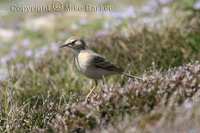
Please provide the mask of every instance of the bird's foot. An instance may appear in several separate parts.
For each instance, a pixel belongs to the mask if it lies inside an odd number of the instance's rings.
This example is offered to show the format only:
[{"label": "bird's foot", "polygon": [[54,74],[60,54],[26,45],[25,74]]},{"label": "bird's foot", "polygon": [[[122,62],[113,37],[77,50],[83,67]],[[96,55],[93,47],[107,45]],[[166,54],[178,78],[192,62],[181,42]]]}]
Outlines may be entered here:
[{"label": "bird's foot", "polygon": [[85,99],[85,102],[88,103],[90,99],[90,97],[92,93],[91,93],[87,94],[87,95]]}]

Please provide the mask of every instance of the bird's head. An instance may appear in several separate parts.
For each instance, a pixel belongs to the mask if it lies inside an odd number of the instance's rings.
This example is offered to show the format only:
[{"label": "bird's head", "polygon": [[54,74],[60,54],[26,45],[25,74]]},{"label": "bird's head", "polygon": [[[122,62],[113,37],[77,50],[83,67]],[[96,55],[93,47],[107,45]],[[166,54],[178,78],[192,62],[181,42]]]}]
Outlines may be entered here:
[{"label": "bird's head", "polygon": [[64,44],[60,46],[60,48],[67,47],[68,47],[74,50],[75,51],[79,52],[80,51],[86,49],[86,45],[83,39],[75,37],[71,37],[67,39]]}]

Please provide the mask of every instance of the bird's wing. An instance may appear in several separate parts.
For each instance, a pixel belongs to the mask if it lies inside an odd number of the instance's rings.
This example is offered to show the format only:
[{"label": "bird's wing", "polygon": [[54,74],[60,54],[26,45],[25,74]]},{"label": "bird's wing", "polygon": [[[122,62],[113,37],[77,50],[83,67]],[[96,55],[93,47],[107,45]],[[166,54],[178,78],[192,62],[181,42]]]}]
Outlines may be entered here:
[{"label": "bird's wing", "polygon": [[123,72],[123,69],[122,69],[118,67],[117,67],[111,63],[101,56],[97,54],[97,55],[94,56],[91,61],[91,64],[98,68],[99,68],[109,71],[116,72],[120,73]]}]

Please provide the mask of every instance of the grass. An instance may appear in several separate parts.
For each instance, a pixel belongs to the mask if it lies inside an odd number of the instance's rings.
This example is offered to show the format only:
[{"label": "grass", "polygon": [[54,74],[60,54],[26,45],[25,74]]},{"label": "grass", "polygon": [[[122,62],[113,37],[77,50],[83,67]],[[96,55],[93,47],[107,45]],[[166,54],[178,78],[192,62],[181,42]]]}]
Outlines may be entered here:
[{"label": "grass", "polygon": [[[157,132],[164,132],[169,128],[172,132],[179,128],[183,123],[188,125],[181,129],[188,130],[192,129],[199,131],[198,126],[200,122],[197,118],[199,117],[199,103],[198,96],[200,80],[200,66],[199,62],[200,56],[200,33],[199,31],[200,25],[198,21],[199,15],[184,16],[180,25],[172,24],[165,25],[158,29],[153,29],[145,26],[141,28],[134,28],[131,24],[133,20],[127,20],[121,25],[111,30],[105,36],[93,35],[85,29],[91,28],[95,33],[101,30],[103,22],[99,21],[95,24],[88,24],[82,27],[79,34],[76,30],[72,34],[84,35],[84,33],[89,33],[85,37],[91,49],[102,54],[131,73],[137,75],[141,76],[146,80],[140,81],[125,78],[121,76],[115,76],[106,78],[106,84],[99,84],[95,94],[91,98],[89,103],[85,104],[83,101],[91,86],[91,82],[86,78],[75,70],[72,61],[72,55],[68,49],[53,52],[49,49],[44,55],[39,58],[30,57],[28,58],[22,54],[18,54],[16,58],[6,64],[9,74],[8,80],[0,81],[0,132],[101,132],[105,131],[112,132]],[[32,48],[37,50],[40,44],[48,45],[53,39],[50,31],[45,35],[25,29],[22,29],[19,39],[29,37],[34,45]],[[63,24],[53,31],[63,32]],[[64,40],[64,37],[54,35],[55,40],[59,38]],[[123,28],[128,32],[124,36]],[[195,124],[189,126],[190,122]]]}]

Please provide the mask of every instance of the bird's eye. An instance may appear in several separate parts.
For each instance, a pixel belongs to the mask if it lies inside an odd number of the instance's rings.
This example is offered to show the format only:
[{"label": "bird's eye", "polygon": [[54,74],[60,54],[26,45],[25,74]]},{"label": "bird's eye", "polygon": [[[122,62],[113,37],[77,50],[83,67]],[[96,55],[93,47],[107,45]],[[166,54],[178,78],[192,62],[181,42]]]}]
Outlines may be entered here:
[{"label": "bird's eye", "polygon": [[72,40],[70,44],[74,44],[76,41],[77,40]]}]

